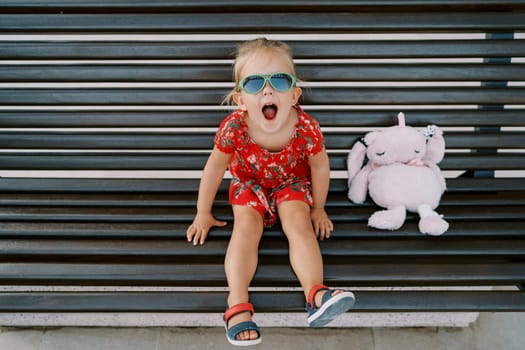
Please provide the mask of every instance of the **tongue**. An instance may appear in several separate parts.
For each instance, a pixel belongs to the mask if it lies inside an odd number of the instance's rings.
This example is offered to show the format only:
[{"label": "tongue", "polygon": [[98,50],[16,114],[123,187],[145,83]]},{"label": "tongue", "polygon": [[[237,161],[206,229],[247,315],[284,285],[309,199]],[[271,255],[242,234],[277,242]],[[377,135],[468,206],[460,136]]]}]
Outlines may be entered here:
[{"label": "tongue", "polygon": [[269,120],[273,120],[276,116],[277,110],[276,106],[270,105],[269,106],[265,106],[262,111],[264,115],[265,119]]}]

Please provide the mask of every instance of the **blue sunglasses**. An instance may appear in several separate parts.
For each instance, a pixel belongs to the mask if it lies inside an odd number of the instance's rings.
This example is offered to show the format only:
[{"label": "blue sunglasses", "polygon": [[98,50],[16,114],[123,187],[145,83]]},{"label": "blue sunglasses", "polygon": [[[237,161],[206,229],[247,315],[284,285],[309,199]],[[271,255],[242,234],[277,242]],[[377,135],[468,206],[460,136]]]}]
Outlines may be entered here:
[{"label": "blue sunglasses", "polygon": [[292,75],[287,73],[277,72],[278,73],[262,74],[250,75],[241,80],[236,89],[238,92],[243,90],[247,93],[252,94],[256,94],[260,92],[268,82],[273,89],[279,92],[285,92],[289,91],[292,87],[296,85],[296,78]]}]

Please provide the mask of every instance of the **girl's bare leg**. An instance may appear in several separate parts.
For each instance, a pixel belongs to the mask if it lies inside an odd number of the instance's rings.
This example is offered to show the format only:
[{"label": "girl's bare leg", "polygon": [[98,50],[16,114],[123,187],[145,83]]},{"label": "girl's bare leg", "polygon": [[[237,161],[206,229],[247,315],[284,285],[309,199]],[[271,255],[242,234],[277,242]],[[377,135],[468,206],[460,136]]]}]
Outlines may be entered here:
[{"label": "girl's bare leg", "polygon": [[[257,268],[259,243],[263,232],[263,220],[260,214],[252,207],[233,205],[234,221],[233,230],[225,257],[225,269],[229,290],[228,302],[229,308],[240,303],[245,303],[249,301],[248,288]],[[227,325],[230,327],[241,322],[251,320],[251,313],[245,312],[232,317]],[[248,340],[257,338],[257,333],[254,331],[248,331],[238,334],[238,340]]]},{"label": "girl's bare leg", "polygon": [[[323,263],[318,241],[313,228],[310,215],[310,209],[309,205],[301,201],[284,201],[278,206],[279,216],[282,223],[283,230],[289,242],[289,252],[291,265],[304,291],[305,297],[307,300],[310,289],[314,286],[323,283]],[[315,296],[316,304],[320,306],[322,295],[327,291],[321,291]],[[334,295],[339,293],[341,291],[336,291]]]}]

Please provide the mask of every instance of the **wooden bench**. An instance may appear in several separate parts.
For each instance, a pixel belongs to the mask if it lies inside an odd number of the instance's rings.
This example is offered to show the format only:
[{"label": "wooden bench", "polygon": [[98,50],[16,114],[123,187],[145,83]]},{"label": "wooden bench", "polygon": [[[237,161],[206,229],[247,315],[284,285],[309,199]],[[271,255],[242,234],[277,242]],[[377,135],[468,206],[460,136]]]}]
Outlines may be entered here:
[{"label": "wooden bench", "polygon": [[[231,86],[232,55],[238,42],[264,35],[287,42],[293,49],[304,93],[301,104],[323,127],[333,172],[327,208],[336,228],[331,240],[320,242],[325,264],[326,284],[354,289],[357,297],[356,312],[452,311],[525,311],[525,0],[345,1],[105,1],[0,1],[0,11],[0,312],[9,314],[77,312],[223,312],[227,304],[223,260],[231,228],[232,215],[226,194],[227,178],[216,200],[215,215],[230,222],[227,227],[214,229],[203,247],[194,247],[185,241],[185,231],[194,216],[200,172],[212,147],[216,126],[231,110],[220,102]],[[444,237],[430,237],[419,234],[414,214],[399,231],[389,232],[367,228],[367,218],[378,208],[371,202],[355,205],[346,198],[346,156],[354,141],[372,129],[393,125],[398,111],[404,111],[410,126],[438,125],[445,129],[447,153],[441,167],[447,176],[448,189],[439,208],[451,225]],[[304,312],[304,298],[289,264],[287,243],[278,225],[266,232],[260,247],[260,265],[253,282],[252,301],[260,312]]]}]

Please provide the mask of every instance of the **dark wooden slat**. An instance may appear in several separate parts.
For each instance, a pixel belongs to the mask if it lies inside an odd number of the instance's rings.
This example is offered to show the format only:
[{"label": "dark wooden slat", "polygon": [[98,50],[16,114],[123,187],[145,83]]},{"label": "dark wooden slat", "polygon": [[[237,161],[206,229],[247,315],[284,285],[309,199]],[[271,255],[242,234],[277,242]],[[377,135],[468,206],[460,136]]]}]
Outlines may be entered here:
[{"label": "dark wooden slat", "polygon": [[[484,191],[480,190],[475,192],[472,188],[469,192],[462,192],[457,188],[454,187],[455,183],[453,181],[458,179],[448,179],[448,187],[441,198],[440,207],[449,206],[488,206],[523,205],[525,200],[525,191],[507,188],[506,193],[496,189],[490,191],[486,190]],[[348,201],[346,188],[330,188],[327,202],[327,207],[344,207],[348,205]],[[367,205],[375,206],[370,200],[358,206]],[[460,178],[465,181],[468,181],[468,178]],[[478,184],[473,184],[474,189]],[[335,180],[331,182],[334,183],[339,180]],[[52,202],[48,202],[50,205]]]},{"label": "dark wooden slat", "polygon": [[[347,88],[317,87],[313,89],[305,89],[302,100],[304,104],[328,105],[333,104],[390,104],[394,105],[405,104],[443,104],[447,105],[462,104],[521,104],[525,98],[525,88],[519,87],[494,88],[490,87],[393,87],[389,88],[383,87],[372,88],[352,87]],[[182,89],[154,88],[148,89],[136,88],[68,89],[30,89],[18,88],[20,89],[0,89],[0,104],[44,105],[107,104],[121,105],[125,104],[140,105],[160,104],[165,105],[219,105],[228,92],[227,88],[190,88]]]},{"label": "dark wooden slat", "polygon": [[124,64],[84,65],[76,65],[72,64],[64,65],[19,65],[0,66],[0,80],[7,82],[21,82],[38,81],[49,82],[53,81],[68,82],[107,82],[111,81],[128,82],[144,81],[149,82],[168,82],[183,81],[212,82],[230,81],[232,76],[231,64],[210,64],[203,65],[176,65],[172,64],[166,65]]},{"label": "dark wooden slat", "polygon": [[[506,148],[519,149],[525,149],[525,132],[483,132],[464,132],[446,131],[444,135],[447,149],[461,148],[476,149],[502,149]],[[331,149],[350,149],[355,142],[364,134],[358,135],[357,139],[354,133],[347,132],[343,135],[325,133],[326,148]],[[1,133],[0,135],[0,144],[1,142]]]},{"label": "dark wooden slat", "polygon": [[483,206],[487,205],[488,206],[492,205],[496,206],[503,205],[522,205],[525,198],[525,192],[517,190],[509,192],[503,192],[496,191],[487,193],[481,192],[474,193],[454,192],[447,190],[444,194],[439,204],[443,206],[457,206],[461,205],[470,206],[478,205]]},{"label": "dark wooden slat", "polygon": [[79,154],[74,154],[53,155],[48,153],[40,154],[31,154],[30,152],[25,154],[12,155],[0,154],[0,162],[5,162],[2,168],[5,169],[39,169],[57,170],[61,169],[78,170],[118,170],[116,169],[126,170],[202,170],[208,157],[208,154],[177,153],[167,154],[155,154],[147,153],[139,154],[119,153],[111,155]]},{"label": "dark wooden slat", "polygon": [[[40,221],[9,221],[0,223],[0,238],[67,238],[71,239],[98,238],[110,239],[115,238],[123,239],[150,238],[168,238],[176,240],[184,240],[190,221],[174,222],[103,222],[83,222],[81,226],[76,222],[58,222],[46,221],[44,226]],[[523,237],[525,221],[490,221],[480,219],[475,222],[451,221],[451,225],[446,234],[446,238],[455,237],[469,237],[473,239],[490,236],[503,238],[508,237]],[[361,222],[337,222],[331,239],[354,238],[387,238],[422,237],[416,222],[406,222],[400,230],[392,231],[376,230],[368,227],[365,220]],[[231,222],[226,228],[213,228],[209,235],[208,240],[227,239],[231,236]],[[264,233],[265,239],[278,237],[284,240],[284,235],[278,225],[270,229],[266,229]],[[330,207],[328,211],[330,216]]]},{"label": "dark wooden slat", "polygon": [[[199,179],[113,179],[103,178],[99,179],[89,178],[18,178],[0,177],[0,189],[1,193],[21,192],[68,193],[66,192],[93,193],[115,192],[120,193],[158,193],[189,192],[195,195],[199,185]],[[525,178],[456,178],[447,180],[447,192],[464,192],[471,193],[499,191],[503,193],[517,191],[525,191]],[[330,191],[346,193],[347,187],[347,179],[333,179],[330,183]],[[227,191],[229,180],[224,180],[221,186],[221,191]]]},{"label": "dark wooden slat", "polygon": [[90,89],[0,89],[0,104],[50,105],[63,104],[69,105],[82,104],[133,104],[144,105],[157,104],[180,105],[218,105],[229,91],[223,88],[183,89],[112,89],[92,88]]},{"label": "dark wooden slat", "polygon": [[[216,128],[229,112],[216,110],[204,111],[116,111],[109,110],[93,111],[74,110],[70,111],[7,111],[0,111],[0,124],[5,127],[19,128],[30,127],[42,127],[46,128],[59,127],[210,127]],[[525,111],[520,109],[510,110],[432,110],[428,109],[418,110],[405,111],[407,124],[420,127],[430,124],[435,124],[441,126],[525,126]],[[305,105],[305,110],[317,119],[323,127],[344,126],[371,127],[396,125],[398,111],[386,110],[319,110]]]},{"label": "dark wooden slat", "polygon": [[[406,120],[407,124],[416,127],[423,127],[430,124],[435,124],[441,126],[499,126],[503,125],[514,126],[525,126],[525,111],[517,109],[513,110],[432,110],[428,109],[422,110],[412,110],[405,111]],[[368,128],[378,126],[389,126],[397,124],[397,111],[358,110],[354,111],[350,110],[340,110],[326,111],[306,108],[306,111],[316,118],[322,126],[326,127],[333,126],[351,126],[364,127]]]},{"label": "dark wooden slat", "polygon": [[[194,193],[198,188],[199,179],[102,179],[98,179],[80,178],[76,179],[64,178],[14,178],[0,177],[0,191],[5,192],[17,191],[28,192],[38,191],[49,192],[93,192],[97,193],[108,192],[155,192],[159,193],[180,192],[187,192]],[[225,180],[222,185],[222,190],[226,190],[228,185]],[[525,188],[525,180],[523,185]]]},{"label": "dark wooden slat", "polygon": [[401,104],[445,104],[485,104],[489,105],[496,104],[518,104],[522,102],[525,97],[525,88],[513,87],[506,87],[505,89],[489,88],[460,88],[456,87],[432,88],[385,88],[381,87],[375,88],[323,88],[317,87],[311,91],[307,90],[303,93],[305,104],[390,104],[394,105]]},{"label": "dark wooden slat", "polygon": [[[198,132],[152,132],[148,133],[142,132],[124,132],[124,130],[107,132],[81,132],[75,131],[69,132],[65,131],[55,132],[45,130],[36,132],[0,131],[0,147],[7,149],[142,149],[163,149],[172,150],[176,149],[209,150],[213,149],[214,131],[210,131],[206,133]],[[452,131],[445,134],[447,148],[474,148],[478,149],[525,148],[525,132],[516,131],[506,132],[456,132]],[[328,149],[338,149],[349,150],[358,139],[363,136],[363,132],[346,132],[324,132],[325,144]]]},{"label": "dark wooden slat", "polygon": [[[67,221],[138,222],[150,221],[155,222],[171,222],[192,221],[195,214],[195,206],[173,208],[169,207],[60,207],[46,206],[42,207],[16,206],[3,206],[0,212],[0,219],[7,221],[20,221],[24,220],[29,221],[39,220],[44,221],[52,221],[63,220]],[[481,206],[442,206],[437,210],[444,215],[446,219],[463,220],[489,219],[494,220],[525,220],[525,209],[523,205],[507,206]],[[339,206],[330,208],[330,216],[333,221],[365,221],[375,211],[380,208],[368,205],[364,206],[351,206],[349,201],[347,206]],[[216,215],[228,220],[232,220],[230,207],[219,207],[215,210]],[[417,214],[407,214],[407,220],[415,219]]]},{"label": "dark wooden slat", "polygon": [[326,13],[320,12],[299,14],[282,12],[274,13],[270,16],[262,16],[257,11],[237,14],[225,12],[179,14],[175,13],[165,14],[126,14],[118,13],[90,15],[65,13],[59,14],[0,14],[1,31],[10,32],[23,32],[28,33],[37,31],[41,33],[86,31],[91,32],[129,32],[133,31],[146,32],[165,32],[234,33],[257,32],[312,32],[319,33],[364,31],[406,31],[410,30],[427,31],[442,31],[446,30],[467,31],[509,31],[525,29],[525,12],[450,12],[440,16],[428,12],[390,13],[386,12],[334,13]]},{"label": "dark wooden slat", "polygon": [[[164,153],[147,152],[141,153],[127,152],[123,153],[119,152],[106,154],[82,153],[74,152],[64,153],[49,151],[38,153],[27,151],[21,151],[17,153],[10,153],[0,152],[0,163],[5,170],[195,170],[199,171],[203,169],[208,157],[207,153],[200,154]],[[497,154],[469,153],[461,154],[452,153],[447,155],[440,164],[441,170],[525,170],[525,155],[519,153]],[[346,162],[347,154],[330,154],[330,165],[332,170],[347,170]]]},{"label": "dark wooden slat", "polygon": [[[490,155],[491,154],[475,153],[467,153],[463,154],[459,153],[451,153],[446,155],[444,159],[439,165],[442,170],[525,170],[525,155],[518,153],[501,153]],[[330,156],[331,170],[346,170],[346,155],[339,155],[335,154]]]},{"label": "dark wooden slat", "polygon": [[[459,178],[450,178],[446,180],[447,186],[447,192],[464,192],[468,193],[499,192],[505,193],[504,192],[525,191],[525,179],[521,177],[497,178],[483,178],[461,177]],[[340,191],[344,192],[347,188],[347,179],[333,179],[330,184],[330,189],[333,191]]]},{"label": "dark wooden slat", "polygon": [[[223,119],[227,116],[229,112],[220,110],[198,111],[161,111],[157,110],[139,111],[114,111],[110,110],[92,111],[72,110],[74,111],[0,111],[0,124],[6,127],[121,127],[217,127]],[[511,115],[511,119],[516,118]]]},{"label": "dark wooden slat", "polygon": [[[147,208],[125,207],[106,208],[86,207],[75,207],[71,208],[65,207],[2,207],[0,213],[1,220],[53,220],[108,222],[114,221],[143,222],[147,221],[156,222],[164,222],[191,221],[195,215],[195,211],[193,207],[172,208],[166,207],[153,207]],[[217,215],[221,216],[221,213],[231,213],[228,211],[220,208]]]},{"label": "dark wooden slat", "polygon": [[[474,291],[430,292],[357,292],[355,310],[370,311],[376,310],[405,311],[427,310],[438,311],[471,311],[475,310],[482,311],[504,311],[521,310],[525,309],[525,293],[508,291],[499,293]],[[377,301],[373,300],[377,297]]]},{"label": "dark wooden slat", "polygon": [[[40,221],[9,221],[0,223],[0,238],[66,238],[70,239],[99,238],[109,239],[114,238],[150,238],[167,238],[183,240],[186,236],[185,232],[190,222],[104,222],[83,222],[80,226],[78,222],[58,221],[46,221],[44,226]],[[446,234],[445,239],[452,237],[468,237],[472,239],[480,237],[524,237],[525,221],[490,221],[486,219],[473,222],[463,221],[452,221],[449,229]],[[406,222],[400,230],[392,231],[376,230],[368,227],[365,221],[360,222],[338,222],[332,235],[332,239],[355,238],[369,237],[390,239],[404,237],[422,237],[415,222]],[[231,222],[226,228],[213,228],[209,235],[208,241],[219,239],[228,239],[231,235]],[[264,235],[265,239],[278,237],[285,240],[285,238],[278,225],[270,229],[266,229]],[[330,208],[327,209],[330,216]]]},{"label": "dark wooden slat", "polygon": [[[0,205],[13,206],[101,206],[105,207],[120,206],[167,206],[171,207],[186,206],[196,206],[197,192],[154,193],[141,192],[141,188],[137,188],[135,193],[80,193],[76,192],[70,193],[34,193],[30,192],[0,193]],[[449,190],[443,195],[440,206],[449,205],[459,206],[484,205],[525,205],[525,191],[515,190],[511,192],[480,192],[474,193],[454,192],[454,187],[449,186]],[[327,200],[327,207],[348,206],[348,200],[345,189],[330,189]],[[228,205],[228,195],[226,191],[221,190],[216,197],[215,205]]]},{"label": "dark wooden slat", "polygon": [[285,9],[289,8],[304,12],[314,12],[324,10],[338,11],[352,9],[369,9],[397,11],[404,11],[418,9],[436,10],[451,9],[465,9],[504,10],[524,8],[523,0],[417,0],[393,1],[333,0],[320,2],[312,0],[301,1],[300,5],[295,1],[283,0],[253,1],[231,0],[227,1],[219,0],[174,1],[170,0],[158,0],[146,2],[147,3],[127,0],[115,0],[109,3],[101,0],[93,0],[88,2],[76,0],[57,0],[45,2],[32,0],[18,1],[5,1],[0,2],[0,8],[18,11],[22,10],[39,12],[58,8],[67,9],[71,12],[94,12],[102,10],[110,10],[148,12],[158,11],[165,13],[171,11],[201,11],[199,12],[221,9],[226,9],[230,11],[243,11],[256,9],[259,11],[274,12],[276,6]]},{"label": "dark wooden slat", "polygon": [[[231,80],[232,73],[231,64],[211,64],[204,65],[157,65],[133,64],[76,65],[72,64],[64,65],[18,65],[0,66],[0,80],[7,82],[107,82],[115,81],[122,82],[210,82],[226,82]],[[343,64],[315,65],[298,63],[297,68],[298,76],[305,81],[457,81],[516,81],[525,80],[525,66],[514,64],[429,64]]]},{"label": "dark wooden slat", "polygon": [[[391,41],[324,41],[320,42],[302,41],[286,41],[291,47],[296,59],[339,59],[360,58],[439,58],[506,57],[519,57],[525,55],[525,49],[522,40],[435,40],[429,41],[415,40],[405,41],[401,40]],[[71,41],[60,42],[44,41],[10,42],[0,42],[0,50],[4,59],[151,59],[233,59],[232,54],[239,42],[132,42],[93,42],[85,41],[79,42]]]},{"label": "dark wooden slat", "polygon": [[[191,206],[196,204],[196,192],[168,193],[155,193],[151,194],[145,193],[75,193],[0,193],[0,205],[44,205],[67,206],[102,206],[106,207],[117,206],[167,206],[171,207],[182,206]],[[227,203],[227,194],[221,191],[218,195],[215,203],[220,204]]]},{"label": "dark wooden slat", "polygon": [[307,81],[344,81],[348,80],[353,81],[511,81],[524,79],[525,75],[525,68],[521,66],[508,64],[432,64],[414,63],[392,64],[379,63],[377,64],[337,64],[331,63],[327,65],[311,65],[298,63],[296,68],[298,76]]},{"label": "dark wooden slat", "polygon": [[[83,223],[80,225],[75,222],[47,222],[44,226],[39,222],[4,222],[0,224],[0,237],[4,238],[27,237],[42,237],[97,238],[143,238],[150,237],[180,239],[184,239],[188,223],[184,222],[181,223],[173,222],[124,223]],[[231,230],[223,229],[222,231],[214,230],[209,237],[218,237],[225,238],[231,234]],[[279,235],[275,229],[271,235]]]},{"label": "dark wooden slat", "polygon": [[[223,263],[221,261],[216,264],[201,264],[197,263],[176,265],[154,264],[109,264],[97,263],[93,264],[51,263],[42,262],[32,263],[12,263],[0,264],[0,284],[47,285],[51,284],[84,285],[129,285],[134,286],[145,285],[168,286],[226,286]],[[432,285],[508,285],[525,280],[525,263],[499,264],[428,264],[424,263],[404,264],[361,264],[339,265],[331,264],[325,265],[325,281],[333,285],[354,285],[373,286],[388,285],[393,286]],[[252,286],[298,286],[297,278],[286,261],[284,265],[260,265],[253,281]]]},{"label": "dark wooden slat", "polygon": [[56,133],[48,132],[19,133],[19,132],[7,134],[0,132],[0,147],[5,148],[15,148],[36,149],[40,148],[49,149],[119,149],[123,150],[128,149],[163,149],[172,150],[176,149],[197,150],[211,150],[213,147],[214,137],[214,133],[208,132],[207,134],[194,132],[183,133],[179,132],[131,133],[125,133],[121,130],[117,133],[113,132],[91,133],[82,132],[78,133],[60,132]]},{"label": "dark wooden slat", "polygon": [[[215,257],[222,260],[226,252],[228,238],[209,240],[203,247],[196,249],[184,239],[145,239],[123,240],[93,239],[4,239],[0,241],[0,261],[48,259],[59,261],[66,258],[71,262],[79,262],[102,259],[124,263],[130,259],[145,259],[151,263],[165,259],[182,262],[189,258],[200,259]],[[345,239],[336,236],[320,243],[322,253],[325,260],[338,261],[362,257],[393,258],[405,259],[409,258],[432,257],[436,261],[441,257],[481,257],[485,259],[492,257],[519,258],[525,255],[525,241],[524,237],[502,239],[498,237],[494,238],[479,237],[474,240],[470,237],[462,238],[443,237],[439,239],[429,239],[421,235],[414,238],[388,238],[378,241],[374,238],[355,238]],[[259,248],[259,258],[277,259],[288,257],[288,244],[286,238],[273,240],[263,239]]]},{"label": "dark wooden slat", "polygon": [[[7,312],[177,312],[198,313],[202,312],[221,313],[227,308],[225,292],[80,292],[73,293],[47,292],[33,292],[29,293],[0,293],[0,312]],[[357,303],[350,312],[371,312],[384,311],[399,312],[422,311],[525,311],[525,293],[513,291],[402,291],[355,291]],[[304,295],[300,292],[280,292],[278,296],[271,292],[253,292],[249,295],[258,312],[297,312],[304,313]]]}]

